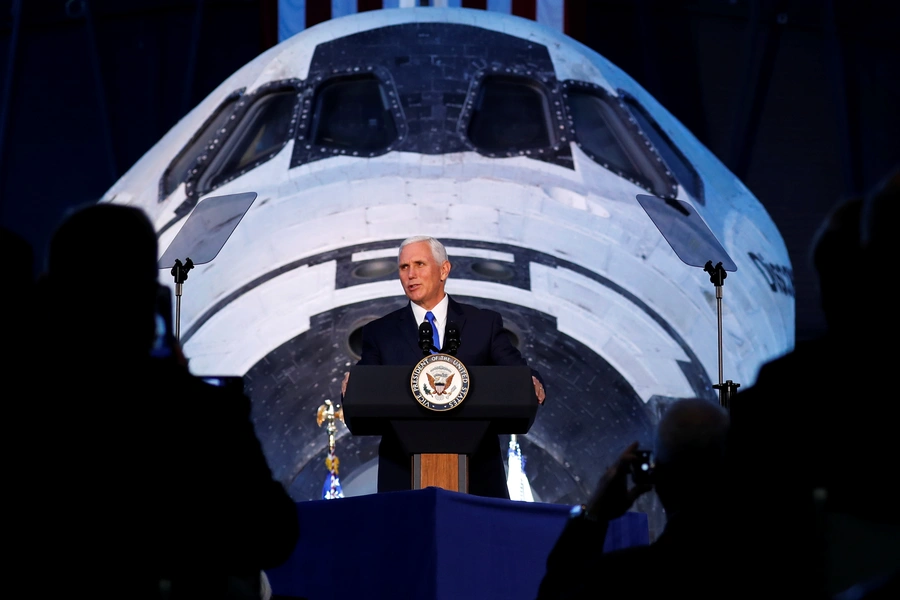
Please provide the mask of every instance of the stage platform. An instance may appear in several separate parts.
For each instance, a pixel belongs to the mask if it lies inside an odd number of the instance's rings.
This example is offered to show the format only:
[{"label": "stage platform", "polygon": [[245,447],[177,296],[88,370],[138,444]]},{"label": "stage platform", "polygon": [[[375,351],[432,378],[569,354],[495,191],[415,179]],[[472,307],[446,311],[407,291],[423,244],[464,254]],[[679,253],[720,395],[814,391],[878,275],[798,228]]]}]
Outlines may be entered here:
[{"label": "stage platform", "polygon": [[[362,598],[401,600],[533,600],[545,571],[546,558],[564,526],[571,506],[565,505],[520,502],[485,498],[434,488],[420,490],[297,503],[301,539],[286,564],[266,572],[276,597],[315,600],[358,600]],[[605,551],[649,543],[648,519],[644,513],[631,512],[611,523],[604,547]]]}]

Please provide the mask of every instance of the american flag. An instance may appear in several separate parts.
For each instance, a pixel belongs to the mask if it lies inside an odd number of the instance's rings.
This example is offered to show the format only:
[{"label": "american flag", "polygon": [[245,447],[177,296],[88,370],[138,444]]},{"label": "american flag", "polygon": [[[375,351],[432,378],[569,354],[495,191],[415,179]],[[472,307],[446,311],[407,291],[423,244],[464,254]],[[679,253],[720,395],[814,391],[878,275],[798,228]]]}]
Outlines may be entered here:
[{"label": "american flag", "polygon": [[278,28],[279,42],[284,40],[307,28],[327,20],[360,12],[390,8],[401,8],[419,6],[466,8],[494,11],[530,19],[580,40],[584,24],[584,17],[588,0],[278,0]]}]

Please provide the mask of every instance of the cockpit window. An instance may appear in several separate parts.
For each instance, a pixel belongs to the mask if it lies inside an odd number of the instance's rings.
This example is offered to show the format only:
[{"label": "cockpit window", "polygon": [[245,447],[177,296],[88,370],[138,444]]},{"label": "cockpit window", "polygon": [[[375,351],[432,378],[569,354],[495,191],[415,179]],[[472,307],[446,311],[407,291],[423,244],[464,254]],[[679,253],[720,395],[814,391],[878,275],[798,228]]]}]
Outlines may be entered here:
[{"label": "cockpit window", "polygon": [[233,135],[229,138],[207,173],[203,177],[199,186],[201,190],[208,190],[218,186],[259,163],[272,157],[282,148],[289,138],[291,132],[293,109],[297,101],[297,93],[294,89],[266,94],[253,103],[242,118]]},{"label": "cockpit window", "polygon": [[646,146],[638,131],[627,124],[627,116],[617,108],[612,99],[593,90],[570,88],[567,92],[568,109],[574,126],[575,138],[579,145],[594,161],[645,188],[658,196],[671,197],[673,193],[672,182],[668,180],[658,158]]},{"label": "cockpit window", "polygon": [[202,128],[176,157],[164,174],[161,184],[161,201],[170,195],[187,177],[205,148],[215,137],[217,133],[223,128],[232,113],[240,94],[234,94],[227,99],[207,121]]},{"label": "cockpit window", "polygon": [[382,84],[374,77],[367,76],[333,80],[325,83],[316,93],[313,126],[311,137],[315,145],[338,149],[370,152],[384,149],[397,139],[397,127],[392,116],[388,97]]},{"label": "cockpit window", "polygon": [[701,178],[693,166],[675,145],[668,136],[644,108],[632,97],[625,95],[623,101],[641,129],[651,142],[669,169],[678,181],[692,197],[700,202],[704,201],[704,192]]},{"label": "cockpit window", "polygon": [[488,77],[483,82],[477,94],[467,132],[469,140],[480,152],[514,152],[551,146],[551,118],[546,96],[537,84],[525,78]]}]

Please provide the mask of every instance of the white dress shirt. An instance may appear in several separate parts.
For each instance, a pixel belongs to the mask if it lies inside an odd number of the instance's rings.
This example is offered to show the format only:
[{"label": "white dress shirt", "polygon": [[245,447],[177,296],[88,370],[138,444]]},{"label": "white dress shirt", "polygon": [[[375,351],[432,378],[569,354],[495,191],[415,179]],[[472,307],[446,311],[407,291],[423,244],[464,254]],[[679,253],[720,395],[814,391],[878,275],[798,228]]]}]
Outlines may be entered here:
[{"label": "white dress shirt", "polygon": [[[444,336],[446,327],[449,302],[449,298],[446,292],[441,300],[431,311],[435,319],[435,327],[438,333],[440,344],[438,349],[442,348],[445,340]],[[410,302],[417,325],[417,327],[426,320],[425,316],[428,311],[415,303]]]}]

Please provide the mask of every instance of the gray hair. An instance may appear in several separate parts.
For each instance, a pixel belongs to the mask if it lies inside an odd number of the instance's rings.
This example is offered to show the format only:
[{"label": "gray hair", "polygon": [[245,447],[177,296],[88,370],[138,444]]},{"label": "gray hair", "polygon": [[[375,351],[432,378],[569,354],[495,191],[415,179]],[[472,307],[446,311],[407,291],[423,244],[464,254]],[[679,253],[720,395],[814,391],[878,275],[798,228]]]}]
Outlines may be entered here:
[{"label": "gray hair", "polygon": [[403,249],[407,245],[420,242],[427,242],[430,246],[433,257],[439,266],[449,259],[445,248],[439,240],[429,236],[414,236],[408,238],[401,243],[398,253],[398,261],[399,259],[399,254]]},{"label": "gray hair", "polygon": [[677,400],[669,406],[661,418],[657,430],[655,442],[655,454],[656,462],[669,464],[678,463],[692,463],[697,462],[705,465],[721,462],[724,458],[729,422],[729,416],[725,410],[712,402],[696,398]]}]

